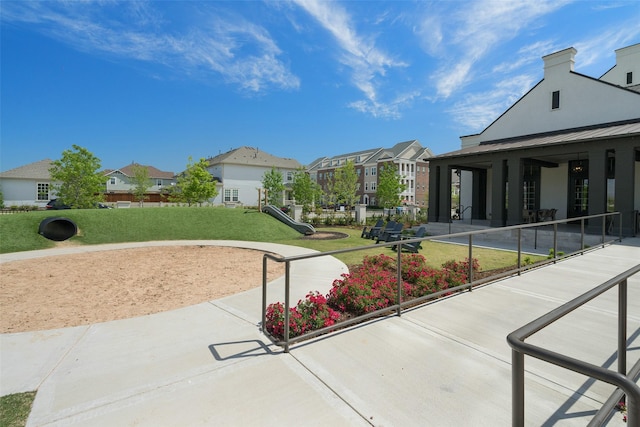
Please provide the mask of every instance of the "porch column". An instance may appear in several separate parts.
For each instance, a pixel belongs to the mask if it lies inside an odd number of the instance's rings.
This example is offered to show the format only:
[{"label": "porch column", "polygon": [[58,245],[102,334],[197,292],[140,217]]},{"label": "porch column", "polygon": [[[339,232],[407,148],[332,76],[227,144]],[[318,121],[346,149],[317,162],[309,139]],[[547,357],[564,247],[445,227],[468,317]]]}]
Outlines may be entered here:
[{"label": "porch column", "polygon": [[630,144],[628,145],[616,147],[615,154],[615,210],[621,212],[622,216],[622,232],[624,236],[630,236],[633,232],[633,224],[635,220],[633,216],[634,212],[635,176],[635,166],[636,152],[635,148]]},{"label": "porch column", "polygon": [[441,192],[440,183],[440,170],[441,166],[437,166],[432,163],[429,168],[429,181],[428,204],[428,221],[433,223],[438,222],[439,218],[439,210],[440,190]]},{"label": "porch column", "polygon": [[447,222],[447,223],[451,221],[451,187],[452,183],[451,176],[451,168],[447,163],[440,166],[439,182],[440,181],[439,207],[438,222]]},{"label": "porch column", "polygon": [[473,170],[472,187],[472,219],[486,220],[487,177],[487,170]]},{"label": "porch column", "polygon": [[507,169],[506,160],[501,159],[497,159],[492,162],[492,184],[491,189],[492,193],[491,206],[491,219],[490,223],[492,227],[497,227],[504,226],[506,221],[505,212],[506,175]]},{"label": "porch column", "polygon": [[507,215],[507,225],[515,225],[523,222],[522,216],[523,206],[523,173],[522,160],[518,157],[513,157],[508,160],[508,174]]},{"label": "porch column", "polygon": [[606,188],[607,182],[607,150],[600,148],[594,148],[588,151],[589,168],[589,172],[588,176],[589,180],[588,209],[588,214],[591,215],[605,213],[607,208],[607,192]]}]

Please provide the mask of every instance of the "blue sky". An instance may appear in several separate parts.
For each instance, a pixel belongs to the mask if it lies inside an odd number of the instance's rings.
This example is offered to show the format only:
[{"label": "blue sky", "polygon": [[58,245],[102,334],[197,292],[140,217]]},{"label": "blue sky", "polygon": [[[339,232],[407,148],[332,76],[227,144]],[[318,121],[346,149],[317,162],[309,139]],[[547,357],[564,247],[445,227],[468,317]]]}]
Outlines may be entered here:
[{"label": "blue sky", "polygon": [[1,1],[1,124],[0,171],[47,158],[56,159],[74,144],[85,147],[101,159],[103,168],[119,168],[135,162],[174,172],[182,171],[190,158],[210,157],[244,145],[254,147],[277,156],[294,158],[304,165],[321,156],[330,156],[417,139],[437,155],[460,148],[459,137],[480,132],[543,77],[541,56],[570,47],[577,48],[575,71],[598,78],[616,63],[614,50],[640,42],[640,1],[583,1],[357,1],[132,1],[59,1]]}]

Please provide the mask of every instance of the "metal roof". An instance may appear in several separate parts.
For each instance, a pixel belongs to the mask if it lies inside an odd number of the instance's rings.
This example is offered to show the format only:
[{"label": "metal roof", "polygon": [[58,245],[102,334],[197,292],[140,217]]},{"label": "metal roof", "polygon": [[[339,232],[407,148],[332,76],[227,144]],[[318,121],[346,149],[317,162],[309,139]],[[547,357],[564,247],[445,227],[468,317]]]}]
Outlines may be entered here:
[{"label": "metal roof", "polygon": [[525,136],[500,140],[482,142],[478,145],[465,148],[436,156],[432,159],[441,159],[469,155],[481,154],[535,147],[548,146],[559,144],[563,144],[589,141],[608,138],[617,138],[635,135],[640,135],[640,118],[632,121],[620,122],[596,125],[587,127]]}]

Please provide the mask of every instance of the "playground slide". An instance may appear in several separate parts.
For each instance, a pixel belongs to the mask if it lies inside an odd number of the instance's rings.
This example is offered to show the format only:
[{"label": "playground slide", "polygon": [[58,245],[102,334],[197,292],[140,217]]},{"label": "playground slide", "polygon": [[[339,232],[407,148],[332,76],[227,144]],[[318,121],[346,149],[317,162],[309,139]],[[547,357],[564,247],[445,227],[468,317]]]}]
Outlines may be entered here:
[{"label": "playground slide", "polygon": [[299,222],[294,220],[288,215],[281,211],[278,207],[271,205],[267,205],[262,208],[263,212],[268,213],[287,225],[293,228],[297,231],[303,234],[308,235],[315,233],[315,229],[311,224]]}]

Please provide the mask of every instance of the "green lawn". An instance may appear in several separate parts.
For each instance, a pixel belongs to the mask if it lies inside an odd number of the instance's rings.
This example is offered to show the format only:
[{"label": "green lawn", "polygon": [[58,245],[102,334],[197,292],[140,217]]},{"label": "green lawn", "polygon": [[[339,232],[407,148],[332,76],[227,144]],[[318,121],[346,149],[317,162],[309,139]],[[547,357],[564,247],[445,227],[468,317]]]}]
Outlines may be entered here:
[{"label": "green lawn", "polygon": [[[168,208],[151,208],[39,211],[0,215],[0,253],[16,252],[55,247],[56,243],[38,235],[39,223],[45,218],[56,216],[68,218],[75,222],[79,231],[70,241],[80,244],[94,244],[170,240],[227,240],[260,241],[294,245],[314,249],[322,252],[370,245],[372,249],[342,254],[335,256],[348,265],[358,264],[365,255],[384,253],[394,255],[390,249],[377,246],[373,241],[360,238],[361,227],[343,227],[317,228],[323,230],[338,231],[349,234],[349,238],[333,240],[306,240],[296,231],[270,216],[251,209],[166,207]],[[437,267],[447,260],[464,260],[467,256],[467,247],[431,242],[425,242],[420,253],[426,257],[430,265]],[[478,259],[483,270],[505,267],[516,263],[516,256],[513,252],[483,249],[474,249],[474,257]]]}]

